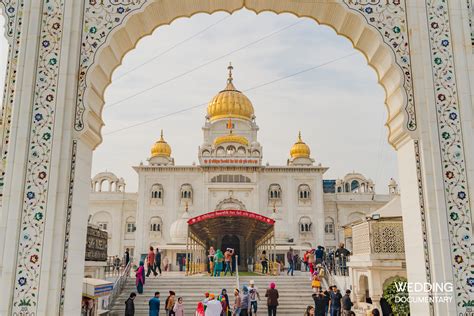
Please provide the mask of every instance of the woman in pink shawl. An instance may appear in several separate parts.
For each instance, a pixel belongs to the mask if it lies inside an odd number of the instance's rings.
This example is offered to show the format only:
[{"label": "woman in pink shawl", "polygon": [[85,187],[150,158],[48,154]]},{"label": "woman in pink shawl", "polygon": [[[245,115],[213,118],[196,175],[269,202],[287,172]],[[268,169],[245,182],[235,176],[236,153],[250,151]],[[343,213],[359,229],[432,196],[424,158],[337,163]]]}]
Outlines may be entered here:
[{"label": "woman in pink shawl", "polygon": [[144,262],[142,261],[140,261],[139,267],[136,271],[136,283],[137,291],[139,294],[143,294],[143,287],[145,283],[145,275]]}]

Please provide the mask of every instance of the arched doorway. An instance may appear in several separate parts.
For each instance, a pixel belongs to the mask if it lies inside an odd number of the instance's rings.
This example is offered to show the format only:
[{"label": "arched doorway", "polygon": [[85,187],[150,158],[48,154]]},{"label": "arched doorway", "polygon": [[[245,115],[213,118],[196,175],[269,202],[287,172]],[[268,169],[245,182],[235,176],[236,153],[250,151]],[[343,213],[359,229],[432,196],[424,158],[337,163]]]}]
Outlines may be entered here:
[{"label": "arched doorway", "polygon": [[[410,6],[407,1],[360,1],[350,0],[304,1],[280,0],[184,0],[177,5],[175,0],[43,1],[39,3],[1,0],[8,22],[6,32],[10,45],[6,103],[9,107],[3,119],[2,164],[6,166],[2,179],[4,200],[1,227],[1,245],[3,297],[12,298],[1,302],[0,313],[58,314],[79,312],[77,283],[82,281],[82,264],[78,263],[84,252],[87,212],[83,211],[89,189],[90,165],[93,150],[101,141],[103,93],[110,81],[111,74],[127,51],[131,50],[141,38],[161,25],[168,24],[178,17],[191,16],[198,12],[226,11],[230,13],[245,7],[255,11],[290,12],[298,16],[305,16],[332,27],[340,34],[349,38],[357,49],[363,52],[371,66],[375,68],[387,95],[389,142],[397,149],[400,165],[403,215],[406,223],[406,241],[408,278],[414,282],[439,282],[452,281],[455,285],[454,301],[449,304],[415,304],[412,313],[425,314],[435,311],[441,315],[465,313],[472,294],[472,221],[469,179],[474,179],[474,172],[466,165],[474,163],[474,154],[469,141],[472,133],[470,101],[470,70],[471,47],[462,41],[470,36],[469,17],[459,12],[468,12],[466,2],[426,0],[422,6]],[[416,54],[411,53],[410,44],[415,47]],[[424,213],[429,206],[429,217]],[[419,93],[414,93],[415,84]]]},{"label": "arched doorway", "polygon": [[236,264],[240,266],[241,262],[241,259],[240,259],[243,254],[242,255],[240,244],[240,240],[238,236],[236,235],[224,235],[224,237],[222,237],[221,246],[221,250],[226,251],[227,247],[233,249],[238,259],[236,263],[235,261],[235,257],[233,258],[234,262],[232,263],[233,269],[234,270],[235,270],[235,266]]}]

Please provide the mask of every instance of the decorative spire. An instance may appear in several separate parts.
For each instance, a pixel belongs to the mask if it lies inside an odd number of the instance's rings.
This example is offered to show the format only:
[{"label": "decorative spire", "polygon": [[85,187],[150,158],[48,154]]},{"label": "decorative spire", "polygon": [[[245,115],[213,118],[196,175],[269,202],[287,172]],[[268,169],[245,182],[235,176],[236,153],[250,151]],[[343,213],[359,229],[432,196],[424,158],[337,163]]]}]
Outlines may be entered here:
[{"label": "decorative spire", "polygon": [[228,84],[232,84],[233,80],[232,73],[233,67],[231,63],[232,62],[229,62],[229,66],[227,67],[228,71],[228,78],[227,82]]},{"label": "decorative spire", "polygon": [[301,131],[299,131],[298,136],[298,142],[303,142],[302,139],[301,135]]},{"label": "decorative spire", "polygon": [[160,140],[160,141],[164,141],[163,130],[164,129],[161,129]]}]

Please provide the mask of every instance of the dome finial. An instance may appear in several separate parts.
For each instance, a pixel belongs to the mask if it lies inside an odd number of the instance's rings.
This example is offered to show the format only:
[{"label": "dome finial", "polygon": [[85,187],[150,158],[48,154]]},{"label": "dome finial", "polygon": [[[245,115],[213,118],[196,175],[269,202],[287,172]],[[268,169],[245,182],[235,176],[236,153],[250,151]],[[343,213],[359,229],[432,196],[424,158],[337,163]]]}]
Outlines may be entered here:
[{"label": "dome finial", "polygon": [[231,62],[229,62],[229,66],[227,67],[228,71],[228,78],[227,83],[230,84],[231,84],[233,80],[232,73],[233,67]]},{"label": "dome finial", "polygon": [[299,143],[304,142],[302,140],[301,131],[299,131],[298,136],[298,142],[301,142]]},{"label": "dome finial", "polygon": [[163,141],[164,141],[163,129],[161,129],[160,140]]}]

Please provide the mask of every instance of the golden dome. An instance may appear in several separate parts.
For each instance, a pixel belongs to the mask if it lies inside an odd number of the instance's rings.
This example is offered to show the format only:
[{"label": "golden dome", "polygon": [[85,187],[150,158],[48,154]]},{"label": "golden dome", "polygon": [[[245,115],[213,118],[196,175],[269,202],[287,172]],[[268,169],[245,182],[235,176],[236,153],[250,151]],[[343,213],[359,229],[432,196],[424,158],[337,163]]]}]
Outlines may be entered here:
[{"label": "golden dome", "polygon": [[298,138],[297,142],[293,145],[290,151],[290,154],[292,158],[310,158],[310,149],[308,145],[302,141],[301,134],[301,132],[299,132]]},{"label": "golden dome", "polygon": [[212,121],[223,118],[235,118],[247,120],[251,120],[254,115],[254,109],[252,104],[248,98],[240,91],[237,90],[233,84],[232,71],[233,67],[229,64],[229,75],[226,88],[218,93],[209,103],[207,109],[207,114],[211,122]]},{"label": "golden dome", "polygon": [[157,156],[166,157],[170,157],[171,155],[171,148],[168,143],[164,140],[163,135],[163,130],[161,130],[161,136],[159,140],[152,146],[151,151],[151,157],[159,157]]},{"label": "golden dome", "polygon": [[214,145],[216,145],[216,146],[223,143],[237,143],[248,146],[249,143],[247,139],[244,136],[234,135],[231,130],[229,134],[217,137],[214,141]]}]

